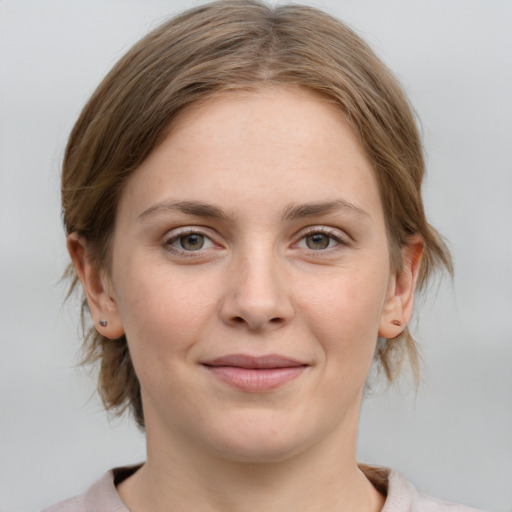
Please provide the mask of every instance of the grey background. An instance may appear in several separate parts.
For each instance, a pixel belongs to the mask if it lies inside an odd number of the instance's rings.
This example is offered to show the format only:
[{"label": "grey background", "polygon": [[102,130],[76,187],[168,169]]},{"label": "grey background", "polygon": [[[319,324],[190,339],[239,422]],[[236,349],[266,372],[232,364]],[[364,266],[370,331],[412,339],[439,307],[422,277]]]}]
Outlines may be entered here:
[{"label": "grey background", "polygon": [[[420,390],[416,396],[408,379],[385,393],[375,392],[364,404],[359,445],[360,460],[394,466],[428,493],[498,512],[512,511],[512,167],[510,155],[512,131],[512,2],[508,0],[324,1],[313,2],[357,28],[399,76],[422,120],[429,172],[425,193],[429,218],[448,239],[456,261],[455,282],[445,281],[421,302],[415,330],[422,346],[424,365]],[[67,260],[59,216],[58,173],[66,138],[83,104],[104,74],[129,46],[164,18],[199,2],[146,0],[70,1],[0,0],[0,212],[1,218],[0,289],[0,511],[34,511],[83,490],[110,467],[144,460],[144,440],[129,419],[109,420],[94,394],[94,380],[77,367],[79,342],[76,301],[62,306],[66,288],[58,283]]]}]

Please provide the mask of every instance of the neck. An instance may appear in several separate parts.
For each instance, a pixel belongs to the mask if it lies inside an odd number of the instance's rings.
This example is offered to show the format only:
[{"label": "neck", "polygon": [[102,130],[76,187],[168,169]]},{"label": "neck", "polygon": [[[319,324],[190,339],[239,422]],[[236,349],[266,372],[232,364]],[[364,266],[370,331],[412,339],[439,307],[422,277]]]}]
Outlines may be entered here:
[{"label": "neck", "polygon": [[170,511],[221,512],[296,512],[318,510],[325,512],[340,510],[370,512],[378,512],[384,504],[384,498],[374,488],[357,466],[355,452],[357,429],[344,436],[342,444],[329,436],[322,440],[321,446],[316,445],[284,460],[269,462],[256,462],[236,461],[205,453],[193,453],[181,443],[174,443],[165,450],[162,443],[155,443],[155,450],[148,441],[148,460],[142,468],[118,487],[118,493],[131,510],[138,512],[165,512]]}]

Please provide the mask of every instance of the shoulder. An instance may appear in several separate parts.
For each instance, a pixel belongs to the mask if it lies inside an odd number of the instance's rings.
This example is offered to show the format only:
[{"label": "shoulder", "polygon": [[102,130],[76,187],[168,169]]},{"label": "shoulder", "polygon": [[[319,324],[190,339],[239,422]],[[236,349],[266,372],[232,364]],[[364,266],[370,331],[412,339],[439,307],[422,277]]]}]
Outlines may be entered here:
[{"label": "shoulder", "polygon": [[407,480],[398,472],[385,467],[360,464],[359,467],[376,489],[386,496],[386,500],[383,508],[381,512],[481,512],[476,509],[463,505],[438,499],[424,495],[415,488],[414,485]]},{"label": "shoulder", "polygon": [[476,509],[471,507],[460,504],[437,499],[432,497],[429,497],[424,495],[418,494],[418,499],[416,505],[416,509],[412,509],[416,512],[416,510],[419,512],[481,512]]},{"label": "shoulder", "polygon": [[48,508],[43,510],[42,512],[84,512],[87,510],[85,504],[85,494],[77,496],[54,505]]},{"label": "shoulder", "polygon": [[460,504],[434,498],[423,494],[417,491],[415,487],[396,471],[390,470],[388,474],[388,494],[385,505],[382,512],[480,512],[476,509]]},{"label": "shoulder", "polygon": [[69,499],[52,506],[41,512],[129,512],[120,498],[116,490],[114,481],[116,474],[116,470],[111,470],[95,483],[83,494]]}]

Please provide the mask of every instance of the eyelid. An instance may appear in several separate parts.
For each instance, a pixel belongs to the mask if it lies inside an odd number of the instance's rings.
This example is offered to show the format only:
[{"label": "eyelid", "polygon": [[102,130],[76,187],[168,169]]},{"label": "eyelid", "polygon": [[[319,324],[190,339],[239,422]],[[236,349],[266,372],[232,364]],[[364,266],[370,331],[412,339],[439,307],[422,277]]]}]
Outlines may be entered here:
[{"label": "eyelid", "polygon": [[332,250],[336,250],[340,246],[342,247],[350,245],[350,236],[338,228],[335,228],[327,226],[315,225],[317,226],[310,226],[299,232],[298,236],[298,240],[292,245],[298,245],[305,237],[320,233],[328,236],[332,239],[337,242],[335,247],[328,248],[321,250],[316,251],[312,249],[306,248],[306,250],[317,253],[327,252]]},{"label": "eyelid", "polygon": [[[212,234],[210,229],[200,226],[184,226],[169,230],[162,238],[162,244],[166,250],[179,256],[188,257],[198,257],[203,256],[212,249],[218,249],[222,247]],[[351,244],[351,237],[341,229],[322,225],[313,225],[305,228],[298,232],[295,238],[297,240],[291,245],[296,247],[302,240],[308,236],[319,233],[324,234],[336,242],[335,246],[320,250],[298,247],[299,248],[318,255],[329,252],[338,250]],[[212,243],[213,247],[202,248],[195,251],[181,249],[172,245],[173,242],[184,236],[193,234],[197,234],[205,237]]]},{"label": "eyelid", "polygon": [[162,244],[165,250],[180,256],[189,257],[196,257],[203,256],[206,252],[216,247],[212,247],[202,248],[195,251],[190,251],[176,247],[172,243],[184,236],[195,234],[203,236],[211,242],[213,246],[220,246],[215,240],[210,231],[200,226],[185,226],[169,230],[162,238]]}]

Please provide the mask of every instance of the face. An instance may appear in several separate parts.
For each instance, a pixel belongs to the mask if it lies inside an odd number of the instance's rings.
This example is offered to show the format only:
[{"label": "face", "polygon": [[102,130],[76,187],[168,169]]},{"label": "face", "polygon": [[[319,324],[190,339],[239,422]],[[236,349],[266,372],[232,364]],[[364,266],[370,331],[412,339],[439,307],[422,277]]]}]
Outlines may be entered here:
[{"label": "face", "polygon": [[211,99],[184,114],[164,141],[126,183],[118,208],[112,248],[112,269],[106,288],[112,304],[106,336],[125,332],[141,387],[148,437],[179,441],[179,445],[239,460],[280,460],[330,440],[354,444],[362,392],[380,329],[391,323],[398,294],[396,277],[391,273],[383,210],[373,170],[343,115],[326,101],[305,90],[274,88],[250,93],[232,93]]}]

